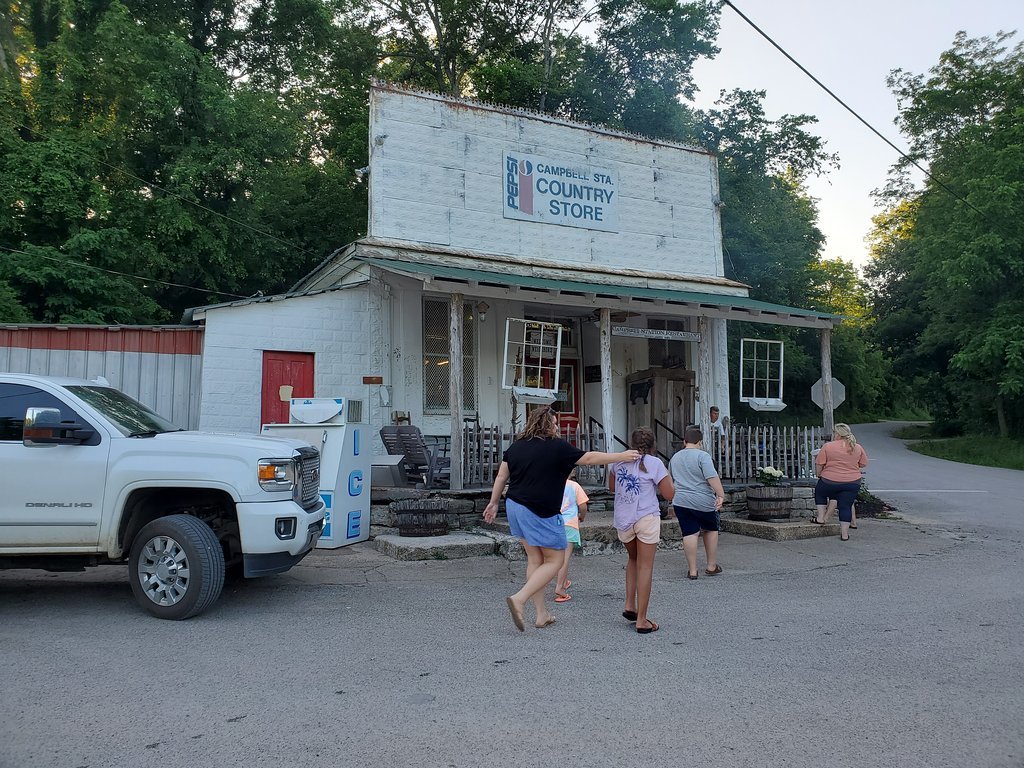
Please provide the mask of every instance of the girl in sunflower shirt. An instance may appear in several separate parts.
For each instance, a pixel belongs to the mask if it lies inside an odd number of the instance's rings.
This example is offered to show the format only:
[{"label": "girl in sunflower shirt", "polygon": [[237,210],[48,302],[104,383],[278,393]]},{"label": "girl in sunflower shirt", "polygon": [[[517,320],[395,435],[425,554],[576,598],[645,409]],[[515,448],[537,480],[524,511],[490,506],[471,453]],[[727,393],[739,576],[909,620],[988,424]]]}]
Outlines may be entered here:
[{"label": "girl in sunflower shirt", "polygon": [[645,634],[657,631],[659,626],[647,617],[647,613],[652,585],[654,559],[660,539],[661,526],[659,494],[665,499],[670,499],[674,492],[672,481],[665,466],[655,454],[655,437],[650,429],[642,427],[631,432],[630,445],[641,454],[636,461],[613,464],[609,470],[608,488],[615,493],[613,521],[620,541],[625,544],[628,554],[624,618],[636,622],[636,633]]}]

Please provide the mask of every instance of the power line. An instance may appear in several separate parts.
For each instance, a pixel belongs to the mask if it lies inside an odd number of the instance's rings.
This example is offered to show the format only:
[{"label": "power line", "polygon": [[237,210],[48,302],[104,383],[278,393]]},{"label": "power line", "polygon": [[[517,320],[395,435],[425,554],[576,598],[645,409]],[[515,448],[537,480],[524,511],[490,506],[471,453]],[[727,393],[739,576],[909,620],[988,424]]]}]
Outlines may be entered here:
[{"label": "power line", "polygon": [[837,95],[809,71],[742,12],[736,6],[731,0],[721,0],[723,4],[728,6],[759,34],[784,56],[838,103],[879,138],[946,192],[973,210],[984,219],[989,219],[988,215],[979,209],[948,186],[891,141]]},{"label": "power line", "polygon": [[[288,247],[319,259],[321,256],[275,235],[215,210],[198,202],[177,194],[161,186],[146,180],[125,169],[107,162],[89,153],[78,151],[79,155],[87,157],[99,164],[138,181],[150,190],[158,190],[166,195],[198,208],[251,231],[276,241]],[[55,141],[52,137],[19,122],[3,118],[9,125],[29,132],[48,141]]]},{"label": "power line", "polygon": [[39,254],[35,254],[1,245],[0,250],[55,262],[93,270],[149,283],[157,283],[162,285],[190,290],[215,295],[242,299],[251,297],[223,291],[218,291],[141,276],[100,267],[69,259],[65,259]]}]

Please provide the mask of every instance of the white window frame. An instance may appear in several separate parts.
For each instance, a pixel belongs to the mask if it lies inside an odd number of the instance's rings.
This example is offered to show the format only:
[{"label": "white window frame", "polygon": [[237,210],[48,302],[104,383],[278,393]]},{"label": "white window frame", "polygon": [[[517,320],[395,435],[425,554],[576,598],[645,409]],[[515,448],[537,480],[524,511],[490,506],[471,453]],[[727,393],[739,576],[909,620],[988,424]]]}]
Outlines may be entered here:
[{"label": "white window frame", "polygon": [[[506,318],[504,348],[502,368],[502,390],[529,388],[558,391],[564,326],[560,323],[529,320],[522,318]],[[552,387],[541,387],[544,371],[552,374]],[[528,385],[532,377],[537,383],[536,388]],[[537,361],[528,363],[531,359]]]},{"label": "white window frame", "polygon": [[[784,395],[783,385],[784,375],[784,343],[780,340],[771,340],[742,338],[740,346],[739,387],[739,401],[743,403],[768,404],[782,404]],[[771,369],[772,364],[777,364],[777,376],[772,376]],[[773,387],[777,387],[777,397],[773,393]],[[762,376],[759,366],[765,366]],[[772,354],[777,348],[777,357]],[[752,375],[748,375],[748,370],[752,370]]]}]

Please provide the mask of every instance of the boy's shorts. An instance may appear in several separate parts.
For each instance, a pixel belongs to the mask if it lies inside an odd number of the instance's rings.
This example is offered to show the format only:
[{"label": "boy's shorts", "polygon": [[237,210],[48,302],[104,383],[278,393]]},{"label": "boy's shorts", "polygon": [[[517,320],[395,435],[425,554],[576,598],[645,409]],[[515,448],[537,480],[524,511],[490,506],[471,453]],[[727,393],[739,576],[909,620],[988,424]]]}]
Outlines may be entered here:
[{"label": "boy's shorts", "polygon": [[720,513],[716,511],[702,511],[673,505],[673,509],[679,522],[683,537],[696,534],[702,531],[720,531]]}]

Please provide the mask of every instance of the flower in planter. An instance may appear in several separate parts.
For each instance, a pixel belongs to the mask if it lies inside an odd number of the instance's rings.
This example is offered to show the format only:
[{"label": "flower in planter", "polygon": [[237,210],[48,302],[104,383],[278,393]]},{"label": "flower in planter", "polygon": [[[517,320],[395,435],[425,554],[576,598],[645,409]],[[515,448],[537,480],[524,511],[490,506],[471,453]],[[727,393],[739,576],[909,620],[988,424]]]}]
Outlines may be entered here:
[{"label": "flower in planter", "polygon": [[756,467],[756,478],[758,482],[766,486],[775,486],[779,485],[785,476],[782,471],[770,466],[765,467]]}]

